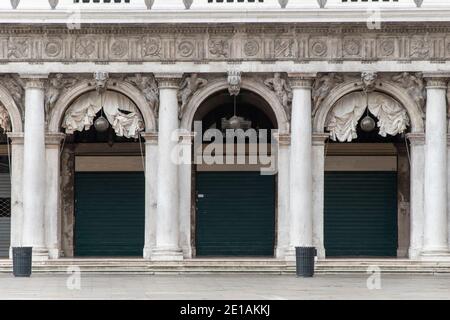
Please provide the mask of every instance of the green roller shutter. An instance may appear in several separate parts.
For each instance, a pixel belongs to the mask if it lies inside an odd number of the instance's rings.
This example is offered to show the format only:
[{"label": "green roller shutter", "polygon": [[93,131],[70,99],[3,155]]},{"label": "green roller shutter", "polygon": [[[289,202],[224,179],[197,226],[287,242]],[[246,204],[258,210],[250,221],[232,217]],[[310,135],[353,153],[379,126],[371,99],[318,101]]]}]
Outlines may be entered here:
[{"label": "green roller shutter", "polygon": [[196,247],[198,256],[273,256],[274,252],[275,214],[275,181],[274,176],[262,175],[258,172],[198,172],[197,177],[197,196]]},{"label": "green roller shutter", "polygon": [[76,173],[75,180],[75,196],[76,202],[75,225],[75,256],[142,256],[144,243],[145,207],[145,183],[144,174],[140,172],[124,173],[83,173]]},{"label": "green roller shutter", "polygon": [[397,256],[397,172],[325,172],[325,215],[324,226],[326,255],[331,256]]}]

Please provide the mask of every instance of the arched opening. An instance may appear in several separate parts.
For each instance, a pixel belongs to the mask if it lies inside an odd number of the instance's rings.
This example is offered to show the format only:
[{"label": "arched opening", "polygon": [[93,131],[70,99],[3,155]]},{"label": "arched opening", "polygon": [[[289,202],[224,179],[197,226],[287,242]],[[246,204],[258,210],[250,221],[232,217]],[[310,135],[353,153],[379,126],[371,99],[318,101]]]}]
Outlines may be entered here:
[{"label": "arched opening", "polygon": [[10,130],[9,117],[7,111],[0,104],[0,258],[8,258],[10,245],[11,221],[11,196],[10,159],[10,150],[6,133]]},{"label": "arched opening", "polygon": [[356,91],[344,95],[335,102],[327,115],[324,128],[331,134],[325,148],[324,221],[324,241],[325,249],[327,257],[406,257],[409,246],[410,152],[406,135],[411,129],[410,116],[401,103],[388,94],[376,91],[366,94],[362,91]]},{"label": "arched opening", "polygon": [[270,105],[259,95],[249,90],[242,89],[237,97],[231,96],[227,90],[219,90],[204,100],[197,109],[193,118],[192,129],[197,134],[194,145],[194,163],[192,168],[194,184],[193,201],[196,205],[192,217],[192,239],[195,255],[199,257],[224,256],[273,256],[276,243],[276,229],[277,175],[264,172],[272,163],[265,161],[272,158],[271,143],[272,130],[278,127],[277,118]]},{"label": "arched opening", "polygon": [[85,92],[74,100],[65,111],[61,124],[61,130],[66,133],[61,156],[62,184],[62,250],[64,256],[86,257],[141,256],[144,245],[145,207],[144,148],[140,136],[145,127],[143,117],[135,102],[120,92],[109,90],[103,92],[91,91]]}]

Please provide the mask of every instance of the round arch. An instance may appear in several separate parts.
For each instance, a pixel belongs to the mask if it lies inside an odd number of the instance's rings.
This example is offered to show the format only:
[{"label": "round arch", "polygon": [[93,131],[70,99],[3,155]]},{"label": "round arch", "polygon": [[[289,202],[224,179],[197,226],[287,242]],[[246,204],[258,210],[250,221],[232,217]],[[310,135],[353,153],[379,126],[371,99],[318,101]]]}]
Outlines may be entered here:
[{"label": "round arch", "polygon": [[[263,84],[251,79],[246,79],[242,79],[241,88],[252,92],[260,96],[267,102],[274,112],[280,133],[289,133],[289,121],[285,110],[278,99],[272,91]],[[215,93],[228,89],[228,82],[224,79],[214,79],[216,80],[209,81],[207,85],[197,91],[192,97],[186,108],[181,120],[181,129],[191,131],[191,127],[194,120],[194,117],[198,109],[206,99]]]},{"label": "round arch", "polygon": [[[80,82],[70,89],[60,97],[50,114],[49,121],[49,131],[53,133],[60,132],[60,126],[66,111],[71,104],[80,96],[90,91],[95,90],[91,80],[85,80]],[[140,111],[144,121],[146,132],[156,131],[156,118],[153,111],[150,107],[147,101],[140,91],[131,84],[123,81],[113,80],[111,85],[108,85],[108,90],[119,92],[132,100]]]},{"label": "round arch", "polygon": [[[406,109],[411,121],[411,133],[424,133],[424,113],[414,100],[400,87],[389,81],[376,82],[375,91],[387,94],[397,100]],[[314,133],[324,133],[327,116],[337,101],[344,96],[350,93],[363,90],[363,86],[361,82],[352,81],[341,84],[334,88],[322,103],[315,116],[313,122],[313,129]]]},{"label": "round arch", "polygon": [[3,105],[9,114],[12,128],[12,132],[23,132],[23,124],[21,114],[14,100],[7,89],[2,85],[0,85],[0,100]]}]

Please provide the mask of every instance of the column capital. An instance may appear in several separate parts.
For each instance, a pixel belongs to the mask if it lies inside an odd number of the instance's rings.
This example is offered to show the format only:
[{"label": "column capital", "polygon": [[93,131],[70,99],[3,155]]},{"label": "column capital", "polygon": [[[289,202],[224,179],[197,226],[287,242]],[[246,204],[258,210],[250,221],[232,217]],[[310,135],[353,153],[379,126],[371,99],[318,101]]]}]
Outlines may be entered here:
[{"label": "column capital", "polygon": [[291,143],[291,135],[288,133],[276,133],[275,132],[274,137],[277,141],[280,146],[289,146]]},{"label": "column capital", "polygon": [[322,146],[324,145],[326,140],[330,137],[330,134],[328,133],[313,133],[312,138],[312,144],[314,145],[318,145],[318,146],[322,145]]},{"label": "column capital", "polygon": [[48,74],[19,74],[20,78],[23,79],[25,89],[31,88],[40,89],[45,89],[45,80],[48,79]]},{"label": "column capital", "polygon": [[65,134],[63,133],[47,133],[45,137],[45,144],[48,145],[57,145],[58,145],[58,147],[65,137]]},{"label": "column capital", "polygon": [[168,88],[177,89],[179,88],[180,82],[183,76],[183,73],[157,73],[159,74],[154,74],[154,76],[157,82],[160,89]]},{"label": "column capital", "polygon": [[449,81],[450,75],[449,73],[424,73],[423,76],[426,82],[426,88],[439,89],[446,89]]},{"label": "column capital", "polygon": [[8,131],[7,136],[11,141],[12,145],[13,144],[23,145],[24,143],[24,133],[20,132],[20,133],[13,132],[9,132]]},{"label": "column capital", "polygon": [[423,133],[408,133],[406,136],[409,141],[410,141],[411,145],[424,145],[425,143],[425,134]]},{"label": "column capital", "polygon": [[317,73],[288,73],[289,80],[290,82],[290,86],[293,88],[303,88],[310,89],[317,75]]},{"label": "column capital", "polygon": [[151,132],[143,132],[140,134],[142,138],[144,138],[146,144],[158,144],[158,133],[155,131]]}]

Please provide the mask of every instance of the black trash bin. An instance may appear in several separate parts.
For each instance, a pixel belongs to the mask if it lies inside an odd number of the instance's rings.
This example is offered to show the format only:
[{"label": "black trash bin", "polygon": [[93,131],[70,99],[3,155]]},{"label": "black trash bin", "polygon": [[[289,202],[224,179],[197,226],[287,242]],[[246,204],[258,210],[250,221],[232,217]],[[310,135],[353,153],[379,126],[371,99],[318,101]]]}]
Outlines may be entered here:
[{"label": "black trash bin", "polygon": [[314,273],[315,257],[317,253],[315,247],[296,247],[296,273],[298,277],[313,277]]},{"label": "black trash bin", "polygon": [[30,277],[32,272],[32,247],[13,247],[13,273],[15,277]]}]

